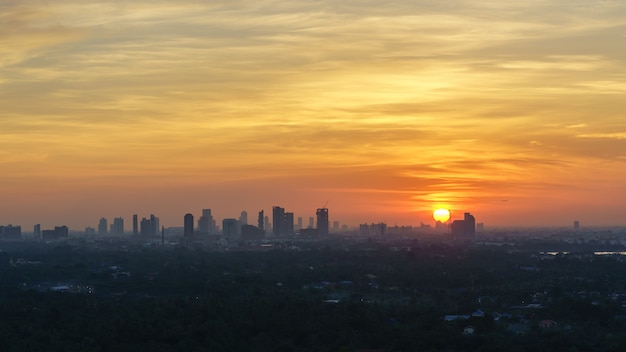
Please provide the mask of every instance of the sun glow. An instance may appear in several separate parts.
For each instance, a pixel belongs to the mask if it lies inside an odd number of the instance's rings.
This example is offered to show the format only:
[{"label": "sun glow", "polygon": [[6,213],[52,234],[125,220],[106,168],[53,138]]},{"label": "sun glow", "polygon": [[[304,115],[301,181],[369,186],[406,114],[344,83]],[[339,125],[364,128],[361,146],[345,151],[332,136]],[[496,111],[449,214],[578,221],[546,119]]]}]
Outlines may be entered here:
[{"label": "sun glow", "polygon": [[450,218],[450,211],[446,209],[442,208],[438,209],[436,209],[433,213],[433,218],[437,221],[439,221],[443,223],[447,222]]}]

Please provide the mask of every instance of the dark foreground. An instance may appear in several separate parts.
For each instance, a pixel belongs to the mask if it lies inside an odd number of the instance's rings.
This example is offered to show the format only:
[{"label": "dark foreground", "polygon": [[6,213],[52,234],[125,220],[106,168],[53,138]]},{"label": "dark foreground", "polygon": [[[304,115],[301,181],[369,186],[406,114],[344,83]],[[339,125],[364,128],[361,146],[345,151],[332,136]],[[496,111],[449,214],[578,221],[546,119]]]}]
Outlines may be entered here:
[{"label": "dark foreground", "polygon": [[369,243],[339,250],[328,246],[305,249],[291,248],[258,252],[215,252],[183,247],[166,249],[134,247],[94,249],[59,244],[26,246],[6,244],[0,256],[0,351],[410,351],[617,351],[626,348],[626,311],[622,306],[626,298],[626,264],[619,255],[596,255],[588,248],[575,248],[567,254],[544,254],[529,248],[454,247],[443,245],[404,245],[397,247]]}]

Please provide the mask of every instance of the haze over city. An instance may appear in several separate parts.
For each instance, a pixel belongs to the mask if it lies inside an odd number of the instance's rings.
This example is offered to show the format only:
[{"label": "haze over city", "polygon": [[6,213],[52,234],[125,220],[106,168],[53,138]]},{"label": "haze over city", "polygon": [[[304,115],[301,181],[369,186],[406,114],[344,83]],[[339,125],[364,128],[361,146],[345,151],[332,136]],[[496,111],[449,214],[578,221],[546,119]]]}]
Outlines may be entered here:
[{"label": "haze over city", "polygon": [[575,219],[586,225],[626,225],[626,169],[625,76],[626,4],[621,1],[536,0],[523,2],[477,1],[255,1],[120,2],[116,1],[0,1],[0,193],[0,224],[53,226],[63,224],[79,229],[95,225],[100,218],[158,215],[165,226],[181,226],[183,214],[210,207],[218,219],[238,216],[243,209],[252,214],[278,204],[307,219],[328,203],[330,218],[348,224],[384,221],[389,224],[431,223],[434,209],[451,209],[454,219],[469,211],[488,226],[570,226]]}]

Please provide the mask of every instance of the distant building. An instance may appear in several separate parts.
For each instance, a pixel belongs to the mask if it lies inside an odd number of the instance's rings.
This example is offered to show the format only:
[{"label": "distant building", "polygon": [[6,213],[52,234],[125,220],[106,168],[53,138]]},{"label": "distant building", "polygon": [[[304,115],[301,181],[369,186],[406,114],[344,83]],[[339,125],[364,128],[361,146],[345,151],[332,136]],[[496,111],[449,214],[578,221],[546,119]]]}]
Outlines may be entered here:
[{"label": "distant building", "polygon": [[319,236],[324,237],[329,235],[329,224],[328,209],[326,208],[320,208],[316,210],[317,220],[317,228],[319,232]]},{"label": "distant building", "polygon": [[222,232],[224,239],[231,242],[235,242],[241,240],[241,225],[237,219],[223,219],[222,226]]},{"label": "distant building", "polygon": [[246,211],[242,211],[240,215],[239,221],[241,225],[247,225],[248,223],[248,215]]},{"label": "distant building", "polygon": [[94,236],[96,233],[96,229],[92,227],[86,227],[85,230],[85,235],[90,236]]},{"label": "distant building", "polygon": [[0,238],[9,239],[20,239],[21,237],[21,226],[14,226],[9,224],[8,226],[0,226]]},{"label": "distant building", "polygon": [[299,231],[299,235],[302,237],[310,237],[314,238],[319,237],[319,230],[317,229],[312,228],[308,228],[306,229],[302,229]]},{"label": "distant building", "polygon": [[107,234],[107,227],[108,227],[107,223],[107,219],[103,217],[99,220],[98,229],[98,235],[102,236],[106,236]]},{"label": "distant building", "polygon": [[46,230],[42,231],[42,239],[46,241],[55,240],[62,238],[67,238],[69,233],[69,229],[65,226],[57,226],[52,230]]},{"label": "distant building", "polygon": [[35,224],[34,227],[34,237],[37,239],[41,239],[41,225],[39,224]]},{"label": "distant building", "polygon": [[284,215],[283,219],[282,234],[285,235],[292,235],[295,233],[294,228],[294,214],[291,212],[286,212]]},{"label": "distant building", "polygon": [[461,241],[470,240],[474,238],[476,234],[476,230],[475,219],[470,213],[464,213],[464,220],[454,220],[451,225],[451,232],[453,240],[457,240]]},{"label": "distant building", "polygon": [[140,235],[143,237],[150,237],[152,234],[152,225],[150,219],[144,218],[143,217],[140,223]]},{"label": "distant building", "polygon": [[374,223],[370,224],[360,224],[359,227],[359,234],[362,236],[377,236],[377,237],[381,236],[385,236],[387,228],[387,225],[384,223]]},{"label": "distant building", "polygon": [[198,234],[205,237],[210,235],[215,234],[215,221],[213,218],[211,209],[202,209],[202,216],[198,220]]},{"label": "distant building", "polygon": [[303,227],[303,219],[302,217],[298,217],[297,220],[297,222],[295,230],[298,231],[302,229]]},{"label": "distant building", "polygon": [[308,228],[315,228],[315,221],[313,217],[309,217],[309,221]]},{"label": "distant building", "polygon": [[272,223],[273,225],[272,232],[274,236],[281,236],[284,232],[283,228],[282,228],[284,220],[284,217],[285,213],[284,208],[278,206],[274,206],[272,210]]},{"label": "distant building", "polygon": [[188,239],[192,238],[194,234],[194,218],[192,214],[188,213],[184,215],[184,237]]},{"label": "distant building", "polygon": [[483,232],[484,230],[484,223],[477,223],[476,226],[476,232]]},{"label": "distant building", "polygon": [[160,226],[160,222],[159,218],[152,214],[150,216],[150,236],[158,236],[159,234]]},{"label": "distant building", "polygon": [[245,241],[256,241],[263,240],[265,237],[265,232],[261,229],[258,227],[251,225],[241,225],[241,239]]},{"label": "distant building", "polygon": [[139,233],[138,216],[139,215],[135,214],[133,216],[133,236],[137,236]]},{"label": "distant building", "polygon": [[120,236],[124,235],[124,222],[123,218],[119,217],[118,218],[114,218],[114,220],[112,224],[111,225],[111,235]]},{"label": "distant building", "polygon": [[258,214],[257,224],[258,224],[257,226],[259,229],[264,231],[265,229],[264,216],[264,212],[262,209]]},{"label": "distant building", "polygon": [[332,227],[335,232],[339,231],[340,227],[340,225],[339,221],[333,221],[333,225]]},{"label": "distant building", "polygon": [[574,221],[574,231],[577,232],[580,230],[580,222],[578,221]]}]

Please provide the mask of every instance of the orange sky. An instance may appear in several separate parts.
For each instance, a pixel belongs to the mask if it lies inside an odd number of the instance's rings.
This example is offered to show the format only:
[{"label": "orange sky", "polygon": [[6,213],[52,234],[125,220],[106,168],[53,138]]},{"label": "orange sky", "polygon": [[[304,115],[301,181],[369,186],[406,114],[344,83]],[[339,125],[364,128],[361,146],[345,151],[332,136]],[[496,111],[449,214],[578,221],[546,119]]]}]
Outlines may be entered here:
[{"label": "orange sky", "polygon": [[467,210],[487,225],[570,225],[576,219],[584,225],[626,225],[626,63],[623,52],[626,41],[626,4],[622,1],[532,0],[515,3],[491,0],[461,1],[358,1],[178,1],[174,2],[63,0],[53,2],[0,0],[0,193],[0,224],[51,226],[65,224],[77,230],[96,225],[99,218],[125,217],[128,230],[132,214],[160,216],[165,226],[181,226],[183,214],[211,207],[218,220],[247,211],[253,220],[257,211],[279,205],[306,219],[329,200],[330,219],[350,224],[384,221],[391,225],[432,223],[431,211],[437,207],[451,208],[454,217]]}]

